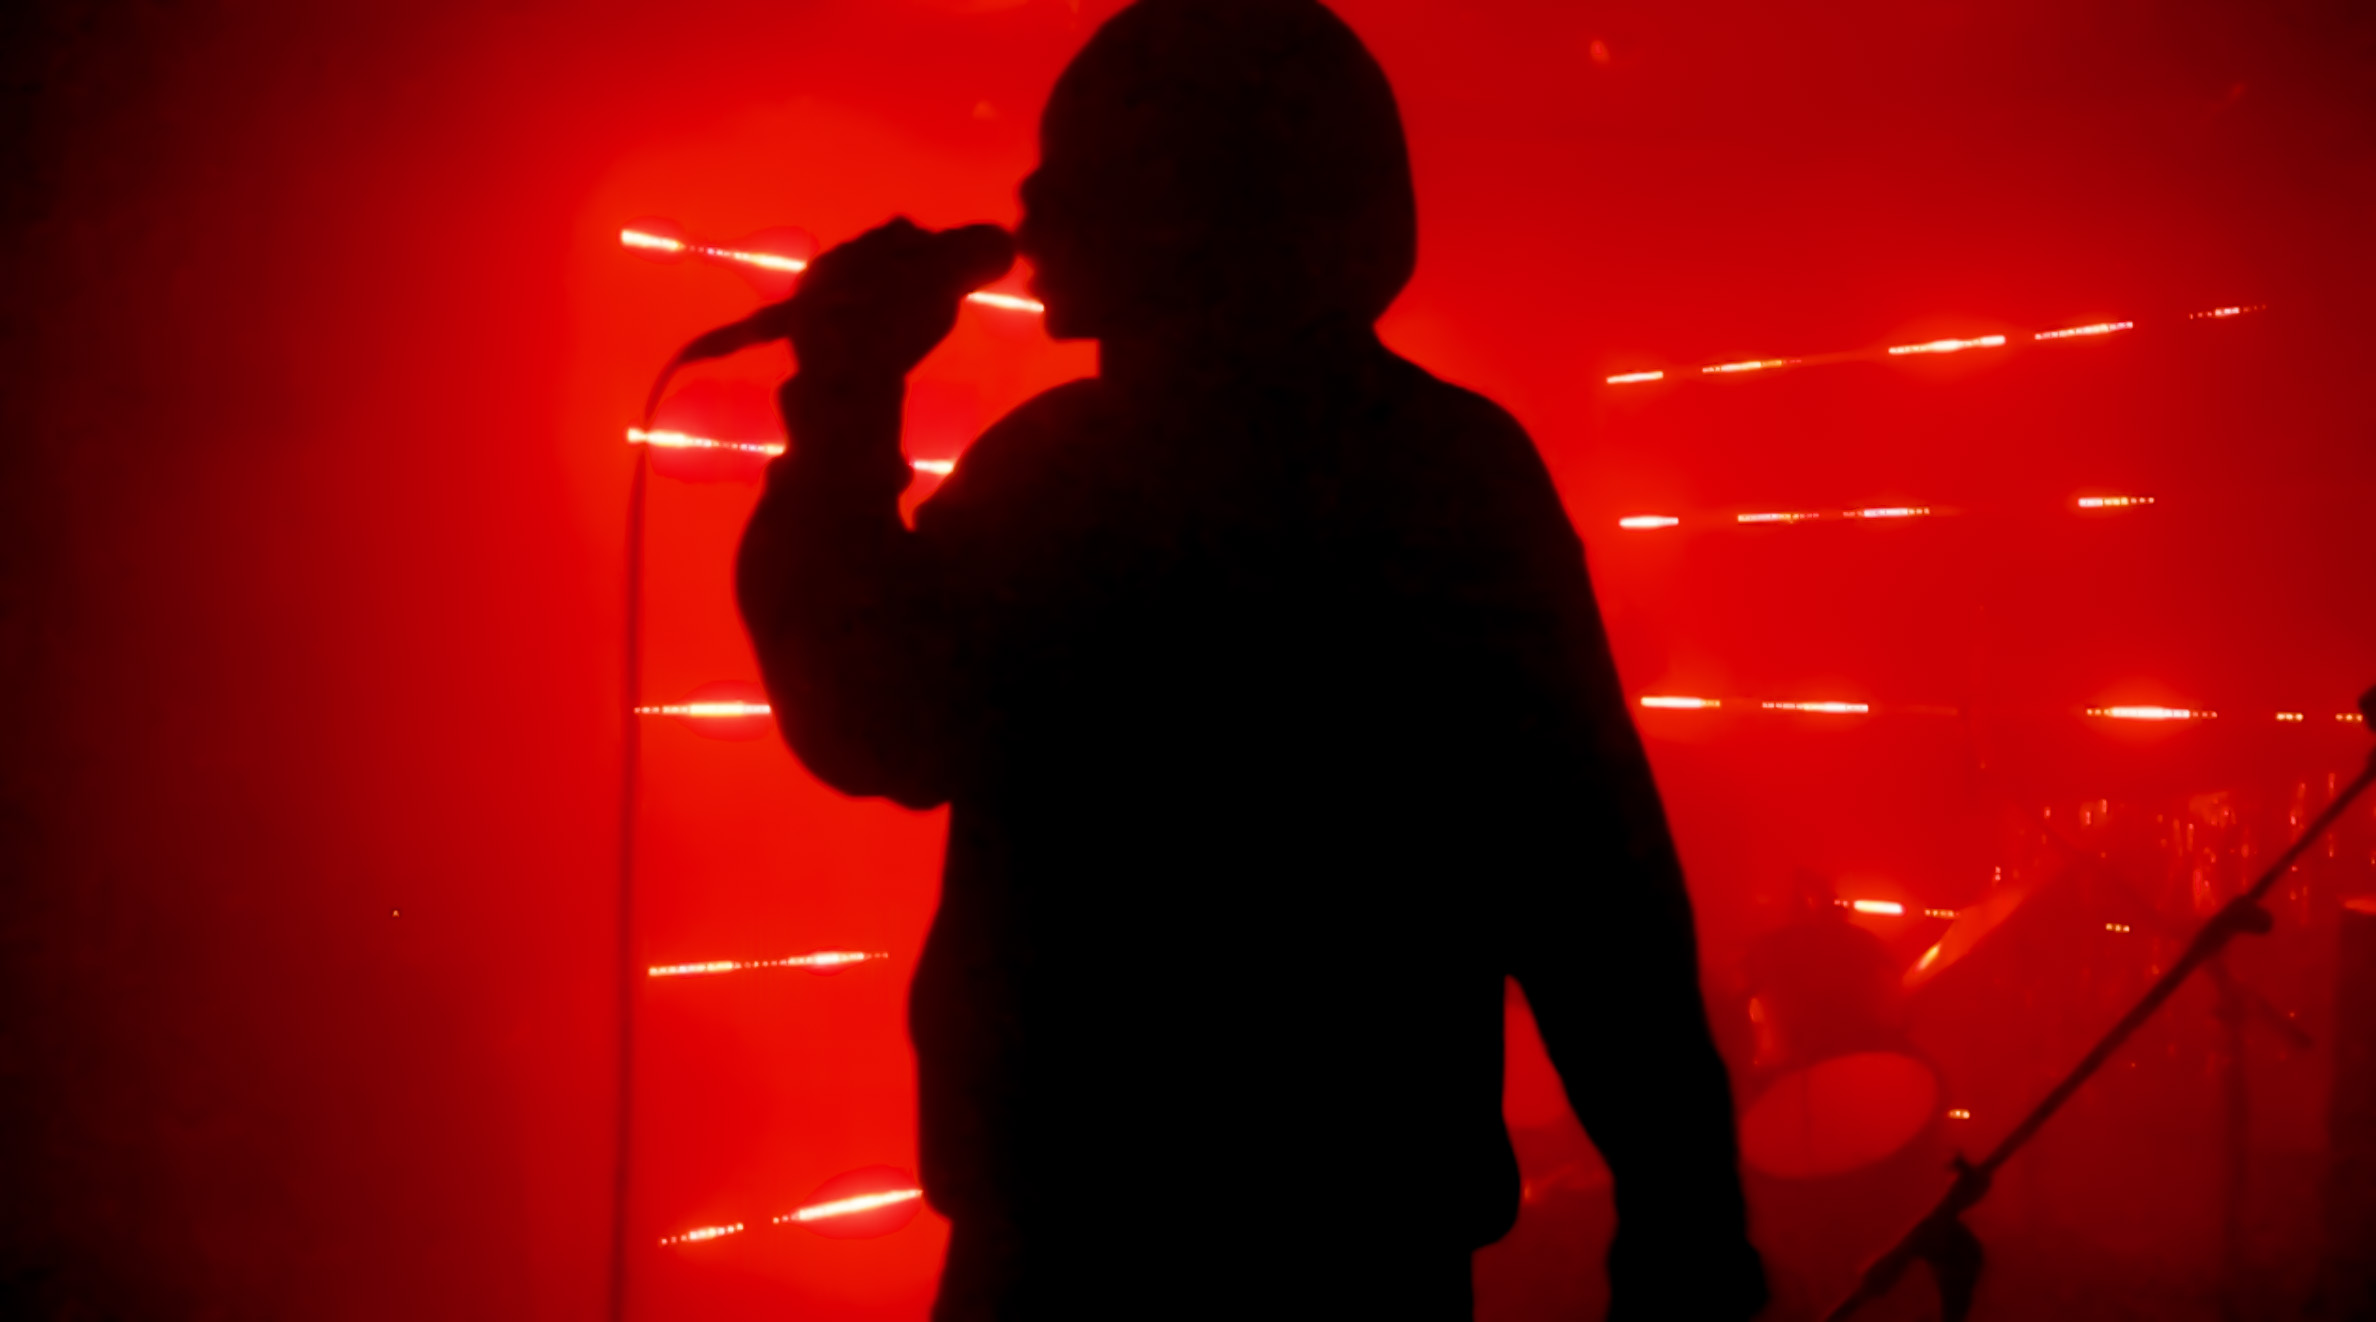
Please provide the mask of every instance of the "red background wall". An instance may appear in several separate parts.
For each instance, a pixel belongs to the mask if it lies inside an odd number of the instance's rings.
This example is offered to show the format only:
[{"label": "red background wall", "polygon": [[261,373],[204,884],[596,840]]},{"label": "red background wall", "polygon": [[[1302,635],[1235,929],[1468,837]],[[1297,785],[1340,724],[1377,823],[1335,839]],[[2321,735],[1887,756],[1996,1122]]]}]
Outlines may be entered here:
[{"label": "red background wall", "polygon": [[[1011,218],[1040,98],[1108,3],[821,0],[698,8],[416,3],[24,5],[6,38],[5,372],[0,404],[0,1271],[18,1297],[130,1318],[590,1317],[600,1308],[610,1180],[613,777],[625,423],[669,348],[753,301],[729,274],[640,264],[614,245],[620,221],[659,212],[713,238],[794,222],[833,242],[900,210],[928,223]],[[2344,5],[1588,4],[1347,0],[1404,99],[1423,207],[1421,272],[1385,329],[1424,365],[1503,400],[1532,428],[1587,535],[1628,682],[1636,688],[2060,707],[2123,699],[2337,712],[2376,672],[2364,516],[2376,484],[2369,392],[2376,26]],[[910,1155],[901,990],[933,892],[939,820],[835,799],[768,741],[714,744],[654,726],[641,947],[655,961],[866,946],[896,957],[825,981],[789,972],[646,992],[632,1240],[788,1208],[831,1173]],[[1874,723],[1832,733],[1650,726],[1719,978],[1792,868],[1868,874],[1951,906],[1989,861],[1991,801],[1964,735]],[[788,1230],[635,1261],[638,1316],[919,1316],[940,1234],[929,1221],[879,1242],[833,1243]],[[1597,385],[1608,371],[2267,302],[2261,321],[1974,364],[1846,369],[1621,396]],[[651,694],[750,673],[727,602],[726,558],[750,489],[662,485],[654,496]],[[2161,769],[2181,788],[2348,766],[2354,742],[2119,745],[2049,724],[2007,736],[2038,797]],[[1624,539],[1619,513],[1905,501],[2032,514],[1928,529],[1808,529],[1800,543]],[[979,391],[983,419],[1092,359],[973,315],[925,374]],[[2082,487],[2156,493],[2155,523],[2080,526],[2057,515]],[[1539,1120],[1552,1103],[1531,1074],[1512,1105]]]}]

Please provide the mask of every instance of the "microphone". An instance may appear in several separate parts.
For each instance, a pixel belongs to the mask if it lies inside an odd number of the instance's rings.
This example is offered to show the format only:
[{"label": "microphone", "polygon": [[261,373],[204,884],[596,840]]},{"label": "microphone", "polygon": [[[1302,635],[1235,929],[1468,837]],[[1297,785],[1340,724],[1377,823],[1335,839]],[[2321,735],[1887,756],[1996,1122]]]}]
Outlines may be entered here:
[{"label": "microphone", "polygon": [[[927,235],[928,242],[915,261],[952,290],[967,290],[1001,276],[1014,261],[1014,242],[1004,229],[992,224],[972,224]],[[647,398],[644,415],[647,427],[669,383],[681,368],[691,363],[724,357],[758,345],[790,338],[794,305],[800,297],[798,290],[790,298],[765,306],[743,318],[701,334],[682,346],[662,369]],[[1009,296],[972,293],[965,298],[1009,308],[1028,301]]]}]

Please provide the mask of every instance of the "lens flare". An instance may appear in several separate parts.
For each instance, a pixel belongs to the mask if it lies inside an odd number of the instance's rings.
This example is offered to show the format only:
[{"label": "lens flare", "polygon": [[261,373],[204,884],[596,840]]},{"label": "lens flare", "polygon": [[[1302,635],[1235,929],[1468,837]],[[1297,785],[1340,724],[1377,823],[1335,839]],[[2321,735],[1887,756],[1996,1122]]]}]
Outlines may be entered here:
[{"label": "lens flare", "polygon": [[741,1233],[747,1228],[743,1223],[733,1223],[728,1225],[703,1227],[662,1238],[657,1242],[662,1246],[672,1246],[710,1241]]},{"label": "lens flare", "polygon": [[2119,496],[2082,497],[2077,499],[2077,507],[2083,510],[2127,508],[2150,506],[2156,503],[2155,498],[2150,496],[2123,495]]},{"label": "lens flare", "polygon": [[1650,709],[1689,710],[1707,710],[1721,708],[1722,703],[1720,699],[1688,696],[1658,695],[1645,695],[1638,700],[1640,706]]},{"label": "lens flare", "polygon": [[1621,518],[1618,522],[1621,528],[1635,530],[1645,530],[1667,528],[1679,525],[1680,519],[1674,516],[1658,515],[1635,515]]},{"label": "lens flare", "polygon": [[1613,375],[1606,378],[1606,383],[1614,385],[1650,382],[1662,380],[1665,376],[1664,371],[1652,370],[1625,373]]},{"label": "lens flare", "polygon": [[1765,701],[1760,703],[1762,709],[1822,714],[1865,714],[1871,711],[1870,705],[1862,702],[1830,701]]}]

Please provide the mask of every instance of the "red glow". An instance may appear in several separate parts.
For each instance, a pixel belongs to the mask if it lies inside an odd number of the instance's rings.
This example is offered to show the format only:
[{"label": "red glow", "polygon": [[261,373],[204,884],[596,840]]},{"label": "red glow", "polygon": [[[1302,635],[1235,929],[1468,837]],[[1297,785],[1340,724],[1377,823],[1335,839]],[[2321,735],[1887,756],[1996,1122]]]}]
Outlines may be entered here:
[{"label": "red glow", "polygon": [[2077,499],[2077,507],[2084,510],[2139,507],[2152,505],[2157,502],[2150,496],[2108,496],[2106,497],[2082,497]]},{"label": "red glow", "polygon": [[1904,916],[1905,906],[1899,902],[1867,899],[1859,899],[1847,903],[1849,907],[1856,913],[1873,915]]},{"label": "red glow", "polygon": [[2232,305],[2189,314],[2189,319],[2226,319],[2262,310],[2267,305]]},{"label": "red glow", "polygon": [[1887,351],[1890,355],[1947,354],[1978,348],[2002,347],[2006,342],[2005,335],[1988,335],[1963,339],[1940,339],[1922,343],[1889,347]]},{"label": "red glow", "polygon": [[1658,515],[1635,515],[1621,518],[1618,522],[1621,528],[1635,530],[1661,529],[1679,525],[1680,519],[1674,516]]},{"label": "red glow", "polygon": [[1930,515],[1932,511],[1927,507],[1900,507],[1871,507],[1851,512],[1854,517],[1866,519],[1895,519],[1924,517]]},{"label": "red glow", "polygon": [[799,1224],[830,1238],[874,1238],[897,1231],[913,1221],[921,1205],[922,1193],[912,1173],[890,1166],[872,1166],[848,1172],[823,1183],[799,1209],[774,1218],[775,1224]]},{"label": "red glow", "polygon": [[1639,699],[1639,705],[1647,709],[1703,710],[1720,708],[1722,704],[1720,699],[1684,696],[1646,695]]},{"label": "red glow", "polygon": [[1865,714],[1871,711],[1869,704],[1858,702],[1834,701],[1767,701],[1759,704],[1765,710],[1780,710],[1820,714]]},{"label": "red glow", "polygon": [[1786,367],[1797,361],[1792,359],[1769,359],[1765,360],[1746,360],[1706,366],[1699,370],[1704,374],[1732,374],[1768,370]]},{"label": "red glow", "polygon": [[1819,520],[1822,516],[1816,512],[1755,512],[1736,515],[1736,522],[1742,524],[1787,524]]},{"label": "red glow", "polygon": [[2100,718],[2135,721],[2179,721],[2216,718],[2216,713],[2211,711],[2150,705],[2122,705],[2087,709],[2087,715]]},{"label": "red glow", "polygon": [[704,1242],[742,1233],[747,1227],[742,1223],[732,1223],[727,1225],[703,1227],[662,1238],[658,1242],[662,1247]]},{"label": "red glow", "polygon": [[2080,337],[2104,336],[2134,328],[2134,322],[2121,321],[2098,323],[2069,328],[2039,332],[2033,335],[2033,340],[2046,341]]},{"label": "red glow", "polygon": [[1796,1178],[1838,1174],[1881,1160],[1910,1142],[1937,1113],[1938,1084],[1930,1069],[1911,1056],[1868,1051],[1840,1057],[1780,1077],[1740,1115],[1741,1151],[1746,1163],[1775,1177]]},{"label": "red glow", "polygon": [[1665,372],[1653,370],[1618,374],[1605,378],[1608,384],[1625,384],[1650,382],[1664,379]]},{"label": "red glow", "polygon": [[819,975],[830,975],[860,963],[888,959],[887,952],[829,950],[771,960],[740,961],[722,960],[649,967],[646,973],[652,978],[703,975],[776,968],[802,968]]}]

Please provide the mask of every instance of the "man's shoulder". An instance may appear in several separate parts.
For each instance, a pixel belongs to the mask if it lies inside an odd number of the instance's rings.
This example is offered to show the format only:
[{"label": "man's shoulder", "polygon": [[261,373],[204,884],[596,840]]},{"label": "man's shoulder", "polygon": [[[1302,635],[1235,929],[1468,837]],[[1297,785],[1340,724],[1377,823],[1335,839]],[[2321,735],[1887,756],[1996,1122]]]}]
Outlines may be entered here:
[{"label": "man's shoulder", "polygon": [[1408,457],[1447,498],[1457,495],[1496,506],[1500,513],[1545,516],[1559,507],[1552,480],[1534,441],[1521,423],[1502,405],[1474,390],[1443,380],[1416,364],[1392,354],[1389,379],[1397,420],[1394,429],[1403,435]]}]

